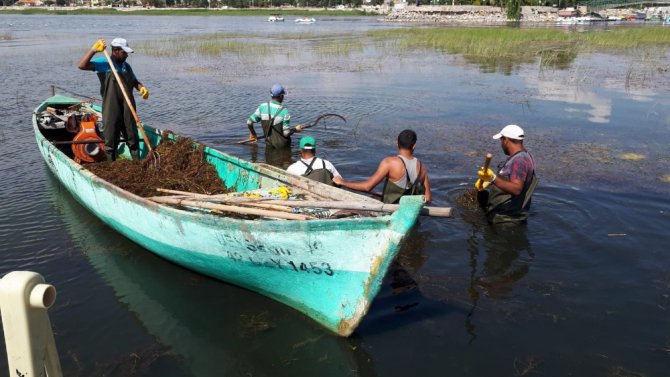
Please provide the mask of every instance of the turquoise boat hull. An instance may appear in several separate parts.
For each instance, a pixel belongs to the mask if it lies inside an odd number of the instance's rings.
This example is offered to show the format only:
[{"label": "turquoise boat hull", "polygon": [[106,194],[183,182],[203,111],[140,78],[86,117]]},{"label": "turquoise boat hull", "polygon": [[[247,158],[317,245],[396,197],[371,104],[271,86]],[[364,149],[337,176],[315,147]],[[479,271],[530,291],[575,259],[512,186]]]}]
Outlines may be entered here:
[{"label": "turquoise boat hull", "polygon": [[[295,220],[266,219],[245,220],[202,212],[188,211],[156,203],[128,192],[94,175],[67,155],[62,146],[54,145],[39,126],[38,115],[48,106],[63,106],[82,102],[68,97],[53,96],[37,107],[33,115],[33,125],[39,149],[49,168],[76,200],[107,224],[128,238],[152,252],[172,262],[211,277],[249,289],[297,309],[338,335],[347,336],[353,332],[367,312],[380,287],[386,271],[398,252],[400,243],[416,222],[423,204],[423,196],[402,197],[399,209],[392,214],[375,217],[331,219]],[[281,186],[294,187],[316,193],[324,199],[371,202],[370,198],[289,174],[282,170],[268,165],[248,162],[206,147],[204,151],[207,161],[215,166],[221,179],[230,190],[239,191],[276,188]],[[144,126],[152,145],[160,142],[160,131]]]}]

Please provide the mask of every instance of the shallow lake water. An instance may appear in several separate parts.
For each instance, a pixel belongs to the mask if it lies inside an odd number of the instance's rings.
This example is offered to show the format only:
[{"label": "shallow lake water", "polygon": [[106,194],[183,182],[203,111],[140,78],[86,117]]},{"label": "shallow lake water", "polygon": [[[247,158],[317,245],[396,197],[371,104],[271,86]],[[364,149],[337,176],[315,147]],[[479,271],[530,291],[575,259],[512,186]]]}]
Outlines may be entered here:
[{"label": "shallow lake water", "polygon": [[[501,67],[476,65],[461,57],[428,50],[398,51],[365,35],[367,30],[408,27],[367,18],[319,18],[311,25],[266,22],[264,17],[28,16],[0,15],[0,105],[5,121],[0,130],[0,273],[25,269],[41,273],[59,292],[50,314],[65,376],[284,376],[307,375],[358,376],[525,376],[665,376],[670,368],[670,276],[668,252],[670,200],[670,80],[668,51],[581,54],[564,69],[541,69],[539,62]],[[372,173],[382,158],[394,153],[394,139],[402,129],[411,128],[418,132],[417,156],[428,165],[435,205],[456,207],[451,219],[422,218],[398,257],[365,319],[350,339],[335,338],[302,314],[255,293],[190,272],[159,258],[115,232],[80,206],[49,172],[36,147],[31,125],[31,111],[51,93],[50,84],[83,96],[99,97],[96,75],[76,69],[79,59],[97,38],[125,37],[136,51],[128,61],[152,94],[148,101],[138,100],[138,115],[144,123],[190,137],[235,156],[256,161],[272,160],[263,146],[234,145],[248,135],[244,121],[267,96],[272,83],[280,82],[289,90],[285,102],[295,123],[308,123],[322,113],[335,112],[348,118],[346,123],[332,120],[308,131],[318,140],[319,155],[333,162],[346,179],[363,179]],[[492,152],[495,166],[505,158],[493,135],[509,122],[521,125],[527,133],[525,144],[537,160],[540,181],[527,225],[512,229],[491,228],[476,210],[458,206],[458,198],[473,184],[485,153]],[[247,47],[213,54],[192,53],[190,43],[221,34]],[[285,157],[272,161],[285,167]]]}]

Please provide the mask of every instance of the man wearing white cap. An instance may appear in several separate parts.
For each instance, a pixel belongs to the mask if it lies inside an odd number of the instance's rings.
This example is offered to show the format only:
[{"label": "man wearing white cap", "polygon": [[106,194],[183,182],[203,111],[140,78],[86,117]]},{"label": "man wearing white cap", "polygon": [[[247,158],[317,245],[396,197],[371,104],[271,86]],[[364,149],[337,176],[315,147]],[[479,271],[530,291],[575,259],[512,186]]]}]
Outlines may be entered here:
[{"label": "man wearing white cap", "polygon": [[[84,56],[79,63],[79,69],[96,71],[101,84],[100,92],[103,99],[102,107],[103,111],[103,131],[106,153],[114,161],[116,157],[116,151],[120,135],[123,134],[132,157],[137,159],[139,155],[139,144],[136,123],[120,88],[117,84],[110,66],[106,58],[102,57],[92,59],[95,54],[104,51],[106,47],[105,39],[99,39]],[[111,59],[133,106],[135,109],[135,102],[132,93],[132,88],[137,89],[144,100],[149,98],[149,92],[137,79],[131,67],[126,61],[129,53],[134,53],[124,38],[115,38],[111,43]]]},{"label": "man wearing white cap", "polygon": [[493,135],[493,139],[500,139],[503,152],[509,157],[499,168],[497,175],[490,169],[481,168],[478,172],[479,178],[475,184],[475,188],[479,191],[478,198],[480,204],[485,211],[488,219],[492,223],[518,223],[527,220],[531,201],[531,197],[537,184],[538,180],[535,174],[535,163],[533,157],[524,147],[523,142],[525,134],[522,128],[517,125],[507,125],[497,134]]}]

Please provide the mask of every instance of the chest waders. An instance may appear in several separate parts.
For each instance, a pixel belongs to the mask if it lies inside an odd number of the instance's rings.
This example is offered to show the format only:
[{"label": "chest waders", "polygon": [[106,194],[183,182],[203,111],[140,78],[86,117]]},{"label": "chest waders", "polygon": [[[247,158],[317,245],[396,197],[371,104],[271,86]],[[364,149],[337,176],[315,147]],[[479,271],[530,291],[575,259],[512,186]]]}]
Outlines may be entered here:
[{"label": "chest waders", "polygon": [[332,186],[334,184],[332,180],[333,176],[332,172],[326,169],[325,162],[326,161],[322,160],[322,169],[313,169],[313,165],[316,160],[315,156],[309,164],[305,163],[302,159],[300,160],[307,168],[306,172],[302,176],[309,178],[313,180],[327,184]]},{"label": "chest waders", "polygon": [[421,175],[421,165],[419,166],[419,170],[415,179],[414,182],[410,182],[409,174],[405,163],[402,158],[399,157],[405,169],[405,174],[407,178],[405,187],[401,187],[392,182],[389,182],[388,175],[385,181],[382,193],[382,202],[389,204],[397,204],[402,196],[407,195],[421,195],[425,193],[425,187],[420,179]]},{"label": "chest waders", "polygon": [[269,102],[267,103],[269,120],[261,120],[261,123],[266,140],[267,144],[275,148],[283,148],[290,147],[290,143],[291,141],[290,137],[284,136],[283,127],[278,128],[274,123],[275,118],[280,114],[283,109],[283,106],[280,106],[277,111],[273,116],[272,113],[272,109]]},{"label": "chest waders", "polygon": [[489,222],[493,224],[512,223],[520,223],[526,221],[529,215],[529,210],[532,196],[536,188],[539,181],[534,172],[526,180],[521,192],[517,197],[505,192],[493,184],[489,185],[490,189],[479,192],[478,197],[480,204],[485,211],[486,216]]},{"label": "chest waders", "polygon": [[[102,106],[103,112],[103,133],[105,144],[105,152],[114,160],[116,157],[116,152],[119,140],[119,135],[123,135],[132,157],[134,159],[138,158],[139,147],[137,130],[135,121],[131,111],[126,102],[122,92],[118,85],[112,71],[99,75],[101,83],[101,93],[103,100]],[[131,91],[134,86],[134,76],[131,69],[123,71],[116,69],[127,91],[131,93]],[[129,96],[131,103],[135,108],[135,102],[133,97]]]}]

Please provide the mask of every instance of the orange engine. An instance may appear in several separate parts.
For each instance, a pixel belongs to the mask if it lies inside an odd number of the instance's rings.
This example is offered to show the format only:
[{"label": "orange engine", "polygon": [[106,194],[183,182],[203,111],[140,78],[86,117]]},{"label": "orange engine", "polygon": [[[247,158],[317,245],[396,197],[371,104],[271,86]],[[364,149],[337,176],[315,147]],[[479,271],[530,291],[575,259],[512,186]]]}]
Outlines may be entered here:
[{"label": "orange engine", "polygon": [[98,136],[95,125],[97,120],[97,115],[85,115],[80,122],[80,130],[75,136],[73,140],[72,149],[75,157],[75,161],[79,163],[84,162],[92,162],[105,160],[104,141]]}]

